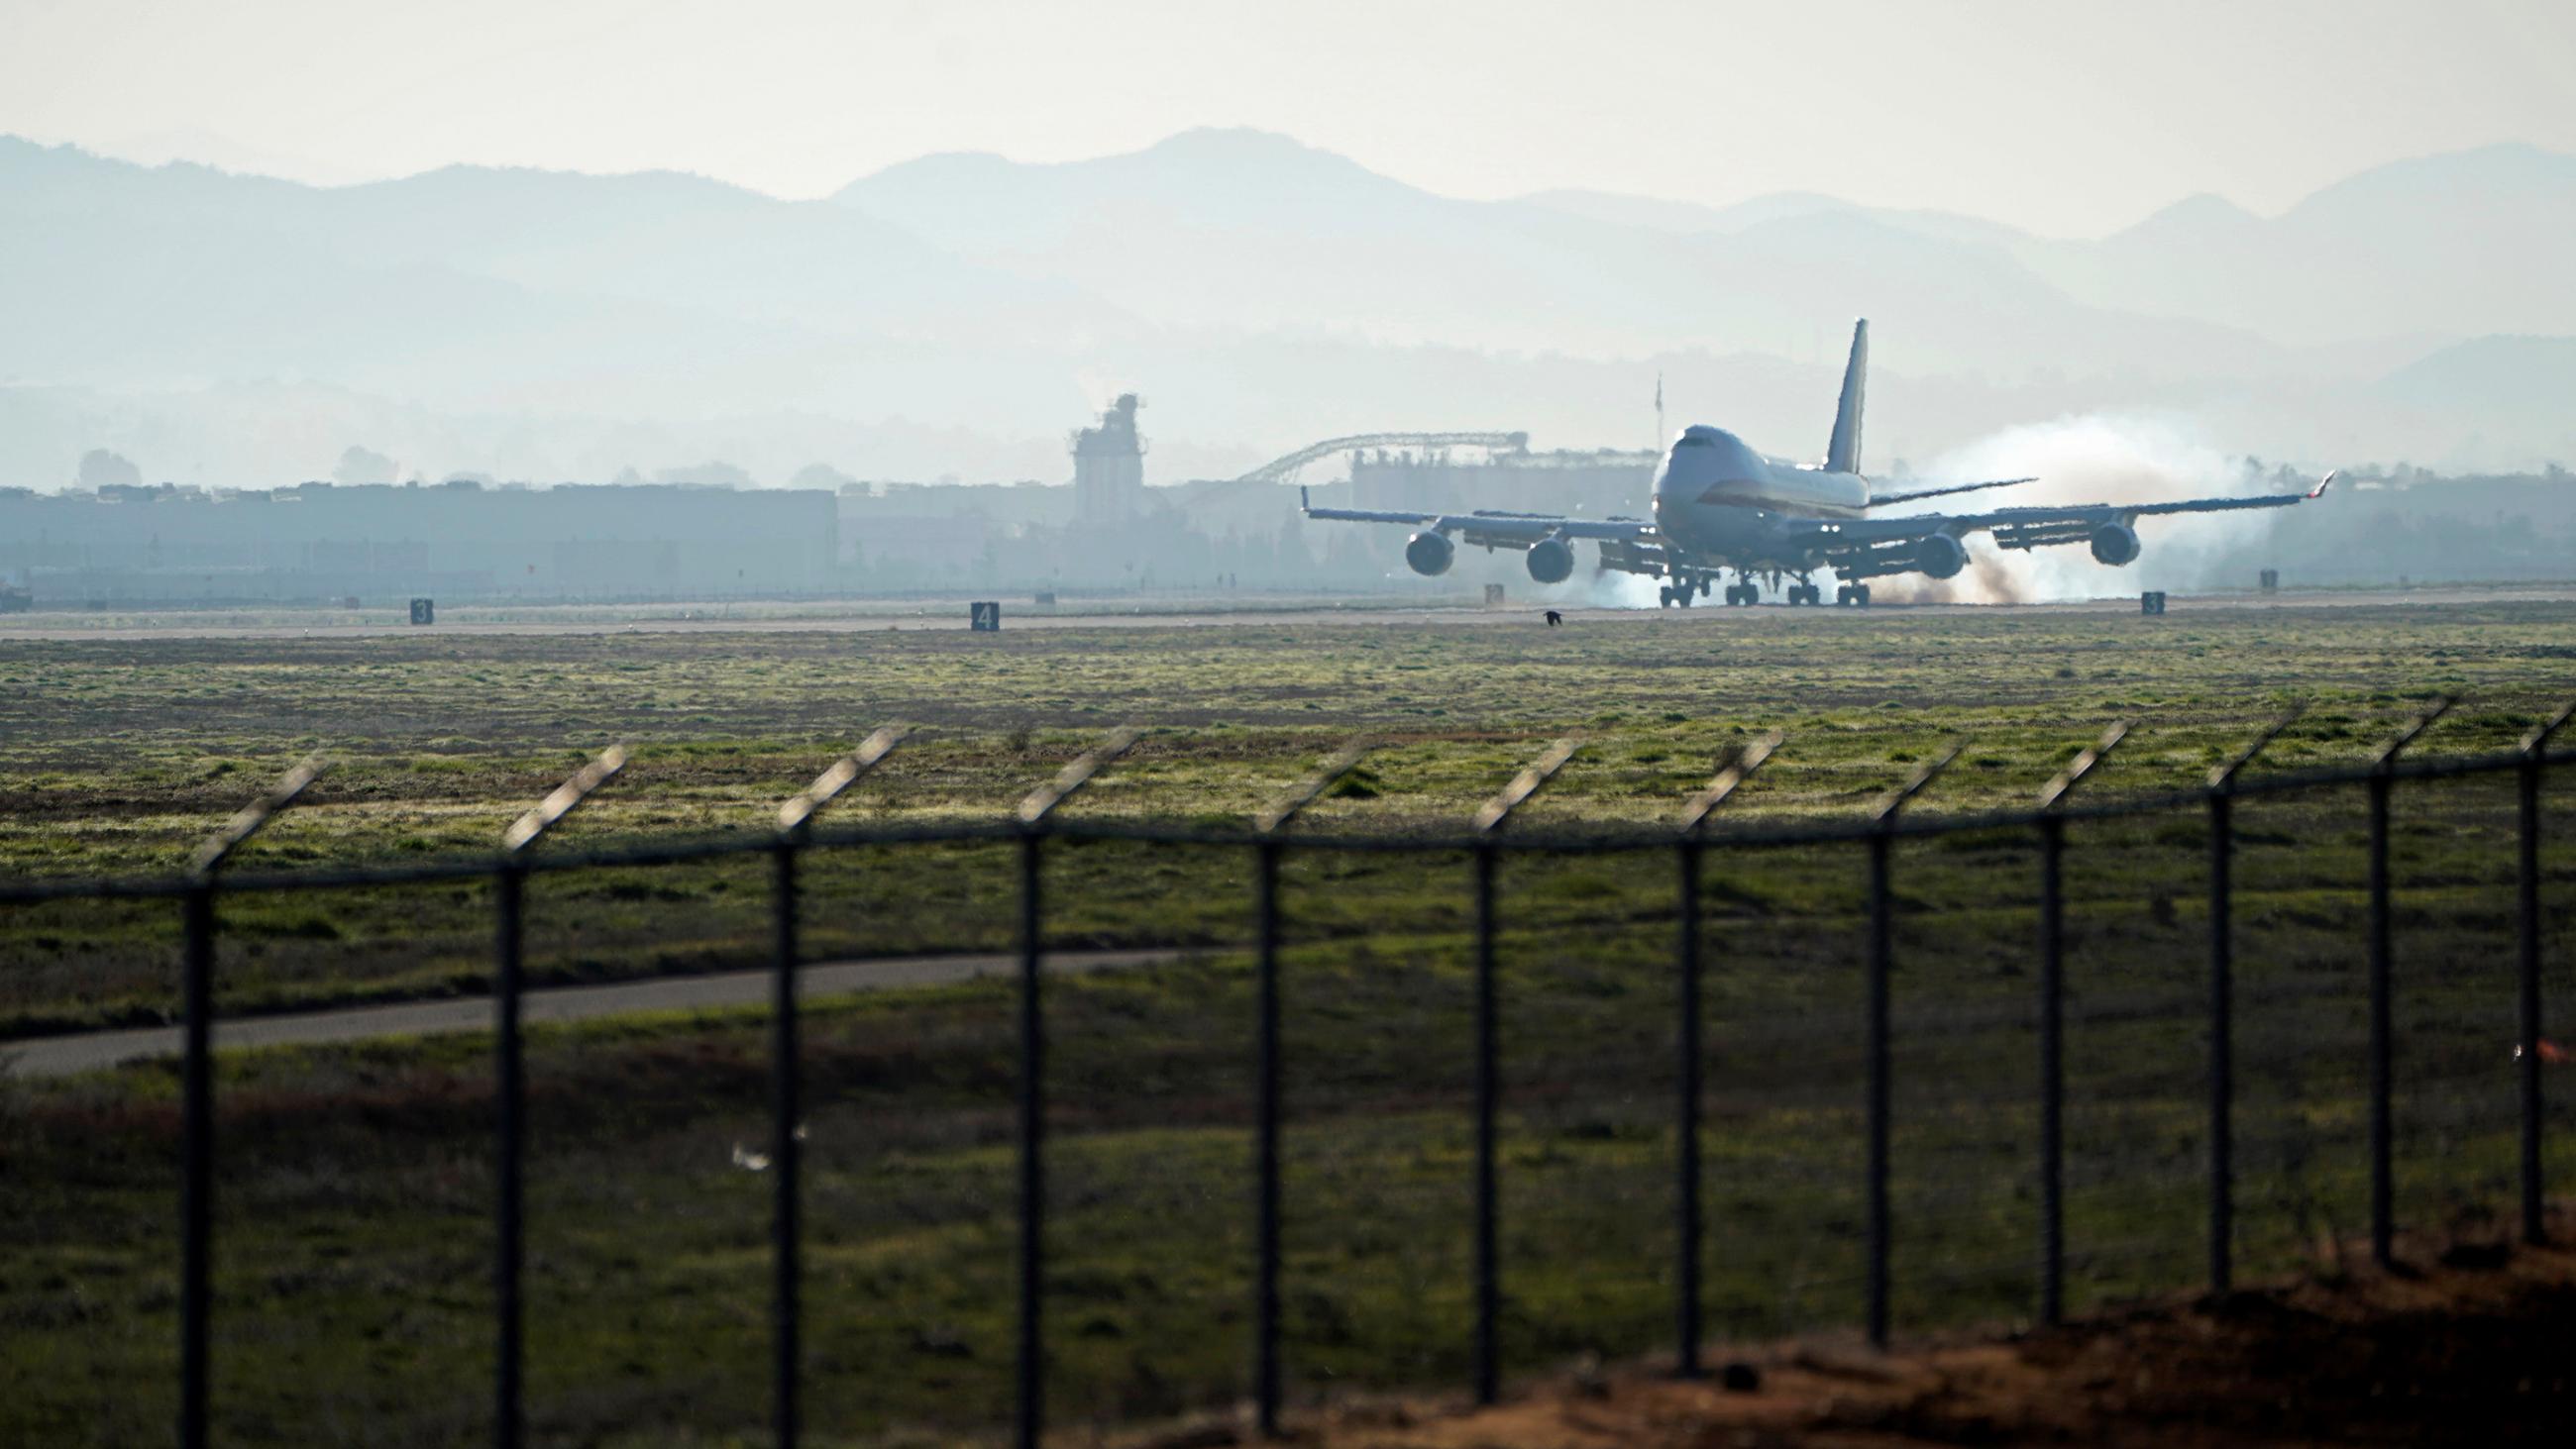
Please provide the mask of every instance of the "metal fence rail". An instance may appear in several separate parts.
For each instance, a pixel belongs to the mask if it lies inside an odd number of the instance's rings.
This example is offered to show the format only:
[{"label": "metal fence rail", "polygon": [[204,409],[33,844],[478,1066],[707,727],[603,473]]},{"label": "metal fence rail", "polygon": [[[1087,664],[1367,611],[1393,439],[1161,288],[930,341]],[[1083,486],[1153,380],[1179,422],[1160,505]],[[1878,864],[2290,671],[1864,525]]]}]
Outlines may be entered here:
[{"label": "metal fence rail", "polygon": [[0,882],[0,905],[73,899],[176,898],[184,930],[179,1443],[197,1449],[207,1442],[214,1135],[211,1039],[216,894],[486,878],[495,885],[495,1350],[493,1441],[507,1449],[523,1436],[522,1169],[526,1099],[519,1027],[524,884],[529,873],[768,854],[773,870],[771,1086],[774,1438],[783,1447],[797,1442],[801,1383],[798,865],[807,852],[854,846],[1013,841],[1018,856],[1018,1227],[1017,1442],[1034,1449],[1044,1433],[1046,1158],[1043,860],[1050,839],[1109,839],[1250,852],[1255,959],[1254,1298],[1249,1353],[1260,1431],[1276,1434],[1280,1407],[1280,865],[1288,850],[1464,854],[1471,863],[1474,915],[1474,1272],[1471,1389],[1485,1403],[1502,1387],[1495,1122],[1504,1066],[1498,1051],[1495,868],[1499,852],[1672,851],[1677,877],[1674,1332],[1678,1372],[1702,1370],[1701,1258],[1707,1235],[1701,1155],[1705,1034],[1701,1011],[1701,878],[1710,851],[1858,843],[1866,853],[1864,1254],[1866,1335],[1883,1347],[1891,1334],[1891,1019],[1895,841],[2005,828],[2037,832],[2041,873],[2036,1018],[2039,1025],[2037,1319],[2055,1323],[2064,1313],[2064,861],[2068,822],[2200,811],[2208,821],[2206,1280],[2215,1291],[2232,1285],[2235,1146],[2233,806],[2248,796],[2363,786],[2368,793],[2369,1182],[2373,1254],[2387,1264],[2396,1228],[2393,1177],[2389,816],[2394,782],[2513,774],[2518,787],[2516,880],[2519,1230],[2528,1243],[2543,1241],[2544,1160],[2541,1036],[2540,797],[2545,772],[2576,757],[2550,745],[2576,708],[2560,709],[2508,753],[2456,759],[2400,759],[2401,754],[2450,704],[2440,700],[2362,766],[2243,779],[2241,772],[2296,716],[2272,724],[2196,790],[2079,805],[2071,791],[2121,737],[2116,727],[2048,786],[2033,809],[1931,817],[1905,812],[1961,750],[1957,744],[1922,766],[1865,819],[1727,829],[1718,810],[1780,744],[1777,734],[1751,744],[1688,804],[1678,830],[1507,831],[1514,812],[1579,752],[1579,740],[1561,740],[1478,813],[1467,831],[1402,834],[1291,831],[1296,815],[1360,762],[1366,746],[1348,747],[1241,831],[1057,818],[1055,810],[1137,741],[1122,729],[1028,796],[1006,822],[825,828],[817,814],[898,745],[900,732],[882,731],[781,807],[779,832],[769,839],[672,842],[561,854],[534,851],[548,830],[621,770],[624,750],[605,752],[512,826],[497,860],[227,874],[230,852],[310,785],[315,767],[303,766],[211,840],[184,877]]}]

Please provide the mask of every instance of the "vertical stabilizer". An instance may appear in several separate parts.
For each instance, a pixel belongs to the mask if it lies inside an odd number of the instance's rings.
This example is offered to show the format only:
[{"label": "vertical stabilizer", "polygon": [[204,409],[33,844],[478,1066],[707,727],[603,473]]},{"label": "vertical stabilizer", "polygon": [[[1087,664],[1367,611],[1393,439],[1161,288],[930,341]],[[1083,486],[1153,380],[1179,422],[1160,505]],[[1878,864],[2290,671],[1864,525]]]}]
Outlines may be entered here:
[{"label": "vertical stabilizer", "polygon": [[1829,471],[1859,473],[1862,438],[1862,419],[1867,363],[1868,321],[1862,318],[1856,322],[1835,421],[1824,465]]}]

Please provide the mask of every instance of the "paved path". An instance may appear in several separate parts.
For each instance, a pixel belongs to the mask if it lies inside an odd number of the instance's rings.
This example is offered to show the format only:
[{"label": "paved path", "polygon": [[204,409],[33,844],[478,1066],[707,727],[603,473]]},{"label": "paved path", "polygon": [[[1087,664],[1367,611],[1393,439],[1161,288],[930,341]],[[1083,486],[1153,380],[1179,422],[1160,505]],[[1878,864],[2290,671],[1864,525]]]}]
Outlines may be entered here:
[{"label": "paved path", "polygon": [[[489,1031],[493,1025],[493,999],[485,996],[216,1021],[213,1042],[219,1050]],[[766,969],[740,972],[532,990],[522,998],[523,1022],[534,1023],[579,1021],[624,1014],[764,1004],[769,998],[771,975]],[[177,1056],[181,1050],[180,1028],[163,1027],[86,1033],[0,1044],[0,1070],[23,1077],[49,1077],[101,1069],[143,1058]],[[800,971],[800,999],[948,983],[1017,972],[1017,954],[927,956],[810,964]],[[1157,964],[1181,958],[1183,951],[1160,949],[1048,953],[1044,961],[1049,972],[1079,972]]]}]

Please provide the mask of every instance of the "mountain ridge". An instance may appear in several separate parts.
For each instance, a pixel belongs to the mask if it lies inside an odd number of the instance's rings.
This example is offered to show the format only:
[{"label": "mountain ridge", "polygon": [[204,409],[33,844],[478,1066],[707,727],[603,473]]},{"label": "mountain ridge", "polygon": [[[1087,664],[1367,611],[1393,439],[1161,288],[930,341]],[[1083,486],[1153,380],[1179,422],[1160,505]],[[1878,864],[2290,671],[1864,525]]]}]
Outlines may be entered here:
[{"label": "mountain ridge", "polygon": [[[0,333],[0,380],[136,393],[268,376],[348,386],[397,406],[546,418],[706,419],[795,413],[1053,437],[1122,389],[1158,398],[1166,431],[1276,453],[1321,436],[1466,415],[1573,445],[1630,438],[1656,369],[1675,371],[1675,400],[1776,444],[1816,434],[1851,316],[1878,320],[1882,436],[1920,458],[2022,412],[2147,408],[2199,418],[2268,455],[2532,456],[2565,435],[2545,403],[2433,405],[2441,388],[2389,379],[2449,348],[2500,334],[2576,335],[2568,281],[2518,252],[2534,224],[2576,207],[2576,160],[2532,147],[2487,148],[2351,177],[2329,204],[2257,218],[2221,198],[2187,198],[2100,242],[2045,241],[1976,219],[1789,192],[1719,208],[1565,191],[1487,201],[1438,196],[1289,137],[1237,128],[1186,132],[1121,156],[1036,165],[965,151],[884,167],[827,198],[788,200],[687,171],[593,173],[462,164],[380,181],[326,187],[175,162],[151,166],[0,136],[0,309],[22,324]],[[2429,197],[2497,197],[2525,221],[2491,237],[2434,208],[2430,221],[2355,222],[2355,207],[2424,208]]]}]

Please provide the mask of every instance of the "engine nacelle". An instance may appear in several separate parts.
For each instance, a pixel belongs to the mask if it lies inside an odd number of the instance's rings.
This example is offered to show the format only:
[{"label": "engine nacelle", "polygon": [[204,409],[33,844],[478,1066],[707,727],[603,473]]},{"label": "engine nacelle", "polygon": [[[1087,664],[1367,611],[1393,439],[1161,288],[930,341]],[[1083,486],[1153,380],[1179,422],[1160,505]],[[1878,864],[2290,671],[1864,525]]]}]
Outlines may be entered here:
[{"label": "engine nacelle", "polygon": [[1408,565],[1417,574],[1431,576],[1443,574],[1452,566],[1456,546],[1445,535],[1435,532],[1420,532],[1410,537],[1405,547],[1405,558]]},{"label": "engine nacelle", "polygon": [[2097,528],[2090,537],[2090,550],[2096,561],[2109,566],[2126,566],[2140,555],[2141,543],[2133,528],[2121,522],[2109,522]]},{"label": "engine nacelle", "polygon": [[1555,584],[1565,581],[1573,571],[1575,560],[1571,546],[1560,539],[1543,539],[1531,546],[1526,554],[1526,567],[1531,578],[1541,584]]},{"label": "engine nacelle", "polygon": [[1916,569],[1934,579],[1948,579],[1961,572],[1967,561],[1967,553],[1962,543],[1955,536],[1935,532],[1916,543],[1913,556]]}]

